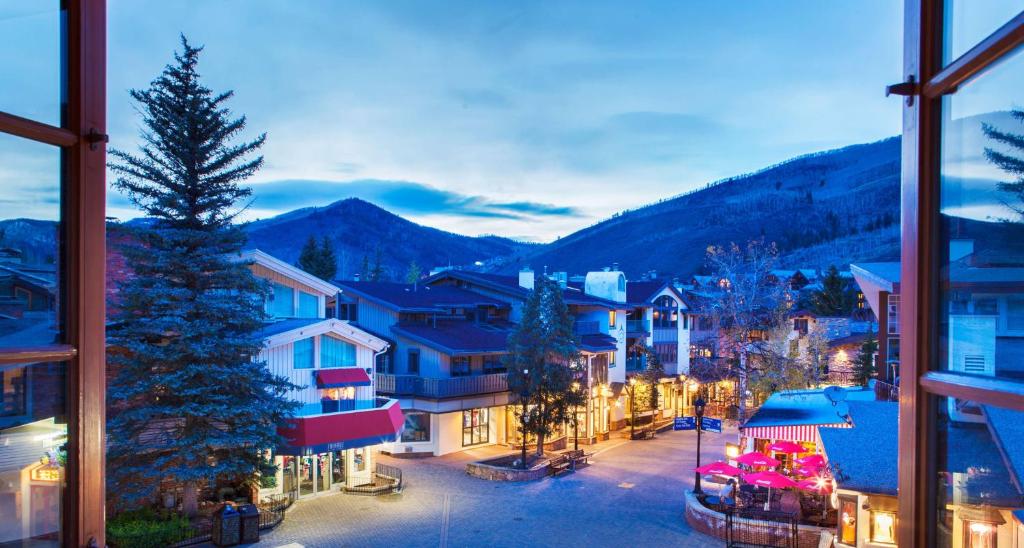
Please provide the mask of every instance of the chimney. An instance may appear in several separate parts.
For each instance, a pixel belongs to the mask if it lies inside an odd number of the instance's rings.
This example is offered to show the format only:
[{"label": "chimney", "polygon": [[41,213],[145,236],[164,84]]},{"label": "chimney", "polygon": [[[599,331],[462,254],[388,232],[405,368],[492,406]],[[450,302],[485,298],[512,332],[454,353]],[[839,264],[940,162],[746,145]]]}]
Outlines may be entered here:
[{"label": "chimney", "polygon": [[359,282],[360,280],[360,274],[358,273],[357,272],[354,276],[354,280],[355,282]]},{"label": "chimney", "polygon": [[519,273],[519,286],[528,289],[532,290],[534,287],[534,271],[528,267],[524,267]]},{"label": "chimney", "polygon": [[651,271],[650,269],[650,279],[652,280],[656,280],[658,279],[658,275],[656,270],[652,269]]},{"label": "chimney", "polygon": [[613,262],[612,265],[611,270],[614,271],[619,271],[619,263],[615,262]]}]

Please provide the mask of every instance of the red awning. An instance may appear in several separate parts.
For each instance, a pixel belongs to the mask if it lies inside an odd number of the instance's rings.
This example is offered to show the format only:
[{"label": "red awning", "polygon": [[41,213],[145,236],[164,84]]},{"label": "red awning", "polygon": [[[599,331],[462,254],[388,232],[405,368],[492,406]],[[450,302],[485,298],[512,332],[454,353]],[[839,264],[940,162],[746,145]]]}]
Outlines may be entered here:
[{"label": "red awning", "polygon": [[397,400],[391,400],[381,407],[306,417],[298,417],[289,420],[289,427],[280,428],[279,432],[287,441],[287,446],[280,448],[279,453],[297,455],[341,450],[369,446],[396,440],[404,425],[404,417]]},{"label": "red awning", "polygon": [[347,367],[343,368],[325,369],[316,371],[316,380],[318,388],[334,388],[350,386],[370,386],[372,383],[370,378],[364,369],[356,367]]}]

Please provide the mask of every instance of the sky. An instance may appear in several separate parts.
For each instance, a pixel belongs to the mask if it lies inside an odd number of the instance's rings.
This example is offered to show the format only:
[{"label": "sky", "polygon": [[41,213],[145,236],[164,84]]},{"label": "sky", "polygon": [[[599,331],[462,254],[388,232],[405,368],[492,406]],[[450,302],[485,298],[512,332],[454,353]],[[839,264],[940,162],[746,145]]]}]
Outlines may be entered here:
[{"label": "sky", "polygon": [[[752,171],[801,154],[889,137],[900,131],[900,101],[884,97],[884,86],[900,80],[902,3],[891,0],[696,2],[380,2],[225,0],[109,0],[108,125],[112,147],[132,151],[139,144],[139,117],[126,90],[145,87],[171,59],[181,33],[205,47],[199,69],[211,89],[236,91],[230,108],[248,118],[248,137],[266,131],[265,166],[251,181],[255,197],[244,218],[261,218],[354,195],[423,224],[470,235],[493,234],[547,242],[620,212],[691,190],[714,180]],[[0,64],[28,71],[0,102],[32,100],[10,111],[47,114],[46,74],[31,75],[32,55],[0,54]],[[0,17],[0,31],[31,44],[31,54],[46,55],[45,31],[52,17],[46,10]],[[17,163],[7,162],[7,178],[52,164],[53,158],[40,152],[33,163],[22,150]],[[109,214],[123,219],[137,215],[123,196],[110,193]],[[0,203],[0,219],[17,206]],[[24,215],[37,214],[24,204],[17,209]],[[47,209],[45,195],[33,207]]]}]

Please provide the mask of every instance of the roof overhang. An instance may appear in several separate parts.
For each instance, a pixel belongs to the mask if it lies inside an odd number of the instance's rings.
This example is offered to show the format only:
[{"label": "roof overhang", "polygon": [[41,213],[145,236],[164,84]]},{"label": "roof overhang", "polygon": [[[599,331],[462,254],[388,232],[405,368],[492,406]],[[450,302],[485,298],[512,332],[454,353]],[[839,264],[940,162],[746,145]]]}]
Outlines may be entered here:
[{"label": "roof overhang", "polygon": [[356,327],[349,322],[332,318],[317,323],[276,334],[264,340],[265,347],[273,347],[294,342],[298,340],[318,335],[331,334],[335,335],[350,342],[369,347],[376,352],[381,352],[391,345],[386,341],[363,330]]},{"label": "roof overhang", "polygon": [[327,295],[337,294],[340,290],[337,286],[276,258],[258,249],[249,249],[239,253],[237,260],[243,262],[249,262],[257,264],[310,287]]}]

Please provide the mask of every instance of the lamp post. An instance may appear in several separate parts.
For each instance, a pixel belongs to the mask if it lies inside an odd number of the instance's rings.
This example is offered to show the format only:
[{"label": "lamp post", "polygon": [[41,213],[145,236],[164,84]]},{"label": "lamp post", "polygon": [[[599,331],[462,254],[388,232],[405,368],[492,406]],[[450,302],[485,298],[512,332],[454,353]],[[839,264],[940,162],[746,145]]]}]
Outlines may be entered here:
[{"label": "lamp post", "polygon": [[577,380],[572,383],[573,392],[574,390],[573,421],[574,445],[574,451],[578,451],[578,406],[579,408],[578,397],[581,395],[580,390],[580,384]]},{"label": "lamp post", "polygon": [[[705,408],[705,401],[700,396],[693,402],[696,419],[697,433],[697,448],[696,463],[698,469],[700,467],[701,453],[701,444],[702,424]],[[695,484],[693,492],[696,495],[704,494],[701,487],[701,474],[695,470]]]},{"label": "lamp post", "polygon": [[526,452],[527,454],[527,399],[529,395],[528,386],[528,377],[529,373],[528,369],[523,369],[524,382],[520,393],[522,409],[521,412],[521,430],[522,440],[521,457],[522,467],[525,471],[527,467]]}]

